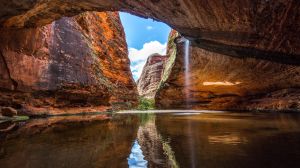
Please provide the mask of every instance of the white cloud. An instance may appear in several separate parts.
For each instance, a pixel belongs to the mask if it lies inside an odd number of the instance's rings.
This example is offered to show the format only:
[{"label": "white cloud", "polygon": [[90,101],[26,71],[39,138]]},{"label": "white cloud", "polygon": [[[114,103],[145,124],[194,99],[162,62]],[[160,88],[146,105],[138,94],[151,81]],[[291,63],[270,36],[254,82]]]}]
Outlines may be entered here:
[{"label": "white cloud", "polygon": [[148,30],[152,30],[154,28],[151,26],[147,26],[146,29]]},{"label": "white cloud", "polygon": [[148,57],[152,54],[157,53],[163,55],[167,54],[166,53],[166,48],[167,44],[161,44],[160,42],[156,41],[152,41],[144,44],[142,49],[139,50],[134,48],[129,48],[129,58],[131,61],[131,70],[136,81],[139,78],[142,72],[144,66]]},{"label": "white cloud", "polygon": [[144,61],[139,62],[135,65],[131,66],[132,73],[135,80],[136,80],[140,77],[144,66],[146,62],[146,60]]}]

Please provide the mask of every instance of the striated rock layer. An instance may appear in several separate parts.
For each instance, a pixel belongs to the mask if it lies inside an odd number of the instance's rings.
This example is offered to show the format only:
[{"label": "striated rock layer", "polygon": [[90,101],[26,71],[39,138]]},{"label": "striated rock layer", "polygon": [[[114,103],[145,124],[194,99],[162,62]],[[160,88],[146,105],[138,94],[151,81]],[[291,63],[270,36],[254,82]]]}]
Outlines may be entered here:
[{"label": "striated rock layer", "polygon": [[69,113],[68,107],[82,107],[76,111],[70,110],[76,113],[86,111],[90,112],[95,111],[103,111],[112,106],[118,108],[128,108],[135,105],[137,101],[137,93],[136,86],[131,73],[129,65],[130,65],[124,31],[117,12],[105,12],[101,13],[89,12],[70,18],[65,17],[50,24],[39,28],[19,29],[4,29],[0,30],[0,35],[1,39],[0,44],[0,86],[1,90],[0,103],[1,106],[11,106],[38,115],[42,113],[51,114]]},{"label": "striated rock layer", "polygon": [[172,32],[170,38],[169,46],[173,46],[168,49],[174,52],[169,52],[168,69],[165,69],[164,77],[165,81],[161,84],[158,92],[156,96],[156,105],[160,108],[189,108],[202,109],[225,110],[277,110],[300,111],[300,67],[296,66],[276,63],[268,61],[249,58],[241,59],[235,58],[201,49],[194,46],[195,42],[191,42],[189,59],[190,61],[190,85],[186,86],[185,81],[184,56],[185,52],[184,47],[184,43],[175,44],[174,41],[181,41],[176,39],[176,34]]},{"label": "striated rock layer", "polygon": [[149,99],[154,98],[155,95],[158,88],[158,86],[161,80],[161,76],[163,71],[164,65],[165,62],[167,58],[166,56],[162,56],[159,54],[154,54],[150,56],[149,56],[145,65],[143,68],[142,74],[137,82],[137,87],[139,95]]},{"label": "striated rock layer", "polygon": [[133,0],[120,1],[104,0],[74,0],[70,1],[64,0],[53,0],[49,1],[39,0],[28,0],[20,1],[2,0],[0,3],[1,8],[0,13],[0,23],[1,27],[31,27],[45,25],[63,16],[72,16],[85,11],[124,11],[144,17],[148,17],[165,22],[185,36],[195,39],[198,43],[198,47],[211,51],[236,57],[248,57],[264,59],[283,63],[300,65],[300,59],[299,55],[300,49],[300,25],[300,0],[274,0],[270,1],[254,0],[237,0],[233,1],[223,0],[162,0],[145,0],[141,1]]},{"label": "striated rock layer", "polygon": [[[88,0],[84,1],[76,0],[69,1],[63,0],[46,1],[42,0],[25,0],[21,2],[8,0],[1,0],[0,5],[0,26],[6,29],[43,26],[63,16],[72,16],[87,11],[113,11],[120,10],[144,17],[148,17],[165,22],[184,36],[192,40],[191,59],[191,74],[190,99],[188,104],[192,104],[194,108],[240,109],[299,109],[298,100],[300,53],[300,0],[274,0],[270,1],[254,0],[237,0],[233,1],[223,0],[145,0],[141,1],[133,0],[116,1],[106,0]],[[167,82],[162,85],[157,98],[159,107],[183,107],[184,102],[183,83],[182,45],[178,45],[178,52],[168,59],[172,61],[166,65],[166,70],[162,80]],[[12,88],[17,87],[16,81],[3,71],[3,77],[11,80],[1,82],[8,82]],[[0,66],[5,68],[9,64],[5,64]]]}]

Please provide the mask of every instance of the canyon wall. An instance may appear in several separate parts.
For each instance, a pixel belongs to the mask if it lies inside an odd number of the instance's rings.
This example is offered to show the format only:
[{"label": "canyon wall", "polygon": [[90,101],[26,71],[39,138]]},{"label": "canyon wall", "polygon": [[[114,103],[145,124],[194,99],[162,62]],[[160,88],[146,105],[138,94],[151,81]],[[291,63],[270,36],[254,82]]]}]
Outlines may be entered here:
[{"label": "canyon wall", "polygon": [[0,11],[0,26],[9,28],[16,27],[33,27],[45,25],[64,16],[72,16],[87,11],[123,11],[147,18],[163,21],[178,31],[184,36],[198,41],[198,47],[218,53],[240,58],[248,57],[257,58],[283,63],[300,65],[300,59],[299,55],[300,49],[300,25],[300,4],[299,0],[271,0],[266,1],[256,0],[237,0],[233,1],[223,0],[176,0],[172,1],[168,0],[145,0],[141,1],[133,0],[120,1],[102,0],[74,0],[70,1],[62,0],[54,0],[50,1],[38,0],[27,0],[21,1],[1,0],[0,5],[2,8]]},{"label": "canyon wall", "polygon": [[140,96],[147,98],[152,99],[154,98],[158,88],[159,82],[160,84],[162,74],[167,57],[159,54],[151,54],[153,55],[149,56],[144,67],[141,75],[137,82],[137,88]]},{"label": "canyon wall", "polygon": [[[183,53],[182,44],[176,45],[177,51],[172,53],[166,66],[158,94],[156,98],[158,106],[164,108],[183,108],[190,104],[193,108],[236,109],[257,109],[266,110],[270,109],[299,110],[299,81],[300,51],[300,0],[237,0],[233,1],[223,0],[145,0],[141,1],[131,0],[122,1],[100,0],[89,0],[85,1],[75,0],[71,1],[59,0],[46,1],[42,0],[26,0],[21,2],[8,0],[2,0],[0,4],[2,8],[0,12],[0,26],[7,29],[44,26],[64,16],[73,16],[86,11],[123,11],[147,18],[152,18],[166,23],[176,30],[183,36],[191,40],[190,57],[191,61],[191,79],[192,83],[189,87],[190,93],[188,103],[183,100],[185,96],[183,89]],[[10,80],[0,82],[13,88],[19,87],[19,83],[9,75],[8,63],[0,66],[8,71],[2,73],[3,78]],[[99,97],[110,99],[105,94]]]},{"label": "canyon wall", "polygon": [[70,113],[69,108],[76,107],[76,110],[71,109],[72,113],[96,111],[103,111],[109,108],[129,108],[136,105],[137,99],[137,93],[136,86],[131,74],[125,35],[119,16],[118,12],[87,12],[71,18],[65,17],[52,23],[39,28],[1,29],[0,34],[1,39],[0,44],[0,86],[1,90],[0,103],[1,106],[11,106],[24,112],[28,112],[32,115]]},{"label": "canyon wall", "polygon": [[208,51],[200,48],[192,41],[189,49],[190,53],[189,57],[190,67],[190,85],[185,87],[185,78],[184,59],[185,49],[184,42],[180,42],[180,36],[173,31],[170,36],[168,48],[169,52],[168,69],[165,70],[163,79],[165,79],[161,85],[156,96],[156,105],[160,108],[188,108],[201,109],[224,110],[273,110],[296,111],[300,111],[300,66],[289,65],[251,58],[240,59]]}]

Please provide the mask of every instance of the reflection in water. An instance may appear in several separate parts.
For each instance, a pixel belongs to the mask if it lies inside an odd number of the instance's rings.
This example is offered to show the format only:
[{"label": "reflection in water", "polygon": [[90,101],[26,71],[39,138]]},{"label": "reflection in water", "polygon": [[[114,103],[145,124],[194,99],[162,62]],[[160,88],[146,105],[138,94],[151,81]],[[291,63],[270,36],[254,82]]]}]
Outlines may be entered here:
[{"label": "reflection in water", "polygon": [[209,113],[209,114],[214,113],[222,113],[226,111],[207,110],[149,110],[145,111],[137,110],[126,110],[117,112],[115,113],[119,114],[150,114],[168,114],[170,113],[178,115],[190,115],[194,114]]},{"label": "reflection in water", "polygon": [[[181,167],[212,167],[223,167],[227,168],[236,167],[250,168],[255,167],[300,167],[299,158],[300,160],[300,119],[299,115],[285,114],[260,114],[254,115],[247,113],[224,113],[220,114],[205,114],[184,116],[172,115],[166,115],[156,118],[156,128],[162,137],[170,139],[170,146],[174,152],[176,160]],[[191,149],[189,144],[193,140],[193,148]]]},{"label": "reflection in water", "polygon": [[212,144],[220,143],[225,144],[235,145],[243,143],[247,143],[247,139],[239,136],[237,135],[212,135],[210,136],[209,134],[208,139],[209,143]]},{"label": "reflection in water", "polygon": [[189,136],[188,140],[189,144],[188,142],[189,147],[190,163],[190,167],[193,168],[197,167],[196,166],[196,163],[197,159],[196,161],[195,157],[194,144],[195,146],[194,139],[194,134],[196,133],[193,133],[192,123],[191,120],[187,120],[187,124],[188,126],[186,134],[187,132],[187,136]]},{"label": "reflection in water", "polygon": [[63,168],[110,167],[115,168],[136,166],[154,168],[202,167],[209,168],[224,168],[241,167],[245,168],[260,167],[283,167],[296,168],[300,167],[300,115],[288,114],[265,114],[235,113],[216,113],[212,114],[181,115],[171,114],[126,114],[120,115],[77,118],[55,118],[32,120],[6,136],[0,136],[0,167],[11,168],[19,167],[32,168]]},{"label": "reflection in water", "polygon": [[162,140],[163,149],[164,153],[165,154],[168,161],[168,165],[170,165],[167,167],[178,168],[179,168],[178,162],[177,162],[175,157],[174,152],[169,144],[170,143]]},{"label": "reflection in water", "polygon": [[173,115],[180,115],[178,116],[183,115],[198,115],[202,113],[199,113],[195,112],[189,113],[183,112],[185,113],[177,113]]},{"label": "reflection in water", "polygon": [[129,156],[128,161],[129,168],[147,168],[147,163],[148,163],[145,159],[144,161],[144,156],[142,151],[140,145],[139,145],[137,140],[136,139],[132,147],[131,152]]},{"label": "reflection in water", "polygon": [[115,116],[109,119],[106,117],[86,117],[88,116],[76,117],[71,116],[69,117],[57,117],[45,119],[35,119],[28,122],[13,133],[6,136],[6,140],[0,138],[0,168],[16,168],[20,167],[25,168],[97,168],[101,167],[105,168],[109,167],[113,168],[124,167],[128,167],[127,159],[132,143],[136,138],[136,134],[138,126],[138,121],[136,116]]},{"label": "reflection in water", "polygon": [[148,167],[150,168],[163,167],[170,167],[175,168],[179,167],[175,158],[174,151],[173,153],[172,149],[167,141],[163,139],[156,128],[156,115],[154,114],[138,114],[140,121],[140,125],[138,130],[137,137],[139,144],[140,144],[146,159],[148,162]]}]

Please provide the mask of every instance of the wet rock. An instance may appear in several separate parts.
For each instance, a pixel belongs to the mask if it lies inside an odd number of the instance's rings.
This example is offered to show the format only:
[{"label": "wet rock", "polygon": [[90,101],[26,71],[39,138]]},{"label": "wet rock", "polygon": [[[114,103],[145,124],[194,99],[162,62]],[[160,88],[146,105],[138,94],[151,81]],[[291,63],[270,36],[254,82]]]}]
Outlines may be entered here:
[{"label": "wet rock", "polygon": [[2,107],[1,109],[1,113],[3,116],[12,117],[17,115],[18,113],[16,109],[9,107]]}]

